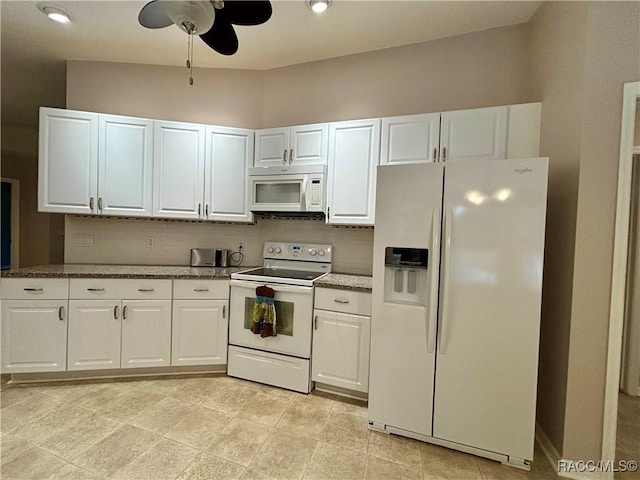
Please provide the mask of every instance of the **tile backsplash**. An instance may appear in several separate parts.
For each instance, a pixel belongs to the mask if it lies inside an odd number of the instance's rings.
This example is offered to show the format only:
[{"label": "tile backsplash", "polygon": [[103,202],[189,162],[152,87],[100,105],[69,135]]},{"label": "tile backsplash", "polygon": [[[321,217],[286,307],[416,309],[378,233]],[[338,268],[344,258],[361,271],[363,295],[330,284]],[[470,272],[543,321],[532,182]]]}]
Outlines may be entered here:
[{"label": "tile backsplash", "polygon": [[280,241],[330,244],[334,247],[333,272],[370,275],[372,271],[373,228],[332,227],[325,224],[323,219],[313,218],[257,218],[254,224],[232,224],[179,221],[168,220],[73,216],[67,215],[65,219],[65,263],[100,264],[190,265],[190,248],[226,248],[236,251],[242,242],[244,255],[243,266],[256,266],[262,264],[262,249],[265,241]]}]

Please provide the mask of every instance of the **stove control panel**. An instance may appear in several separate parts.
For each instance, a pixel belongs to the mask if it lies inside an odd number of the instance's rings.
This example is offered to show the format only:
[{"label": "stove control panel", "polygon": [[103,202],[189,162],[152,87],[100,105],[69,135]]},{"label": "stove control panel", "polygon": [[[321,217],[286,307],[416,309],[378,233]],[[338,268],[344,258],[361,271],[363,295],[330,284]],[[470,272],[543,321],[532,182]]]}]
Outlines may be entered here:
[{"label": "stove control panel", "polygon": [[304,261],[327,263],[331,263],[332,259],[332,245],[316,244],[290,243],[276,242],[265,242],[264,246],[263,257],[267,259],[299,260]]}]

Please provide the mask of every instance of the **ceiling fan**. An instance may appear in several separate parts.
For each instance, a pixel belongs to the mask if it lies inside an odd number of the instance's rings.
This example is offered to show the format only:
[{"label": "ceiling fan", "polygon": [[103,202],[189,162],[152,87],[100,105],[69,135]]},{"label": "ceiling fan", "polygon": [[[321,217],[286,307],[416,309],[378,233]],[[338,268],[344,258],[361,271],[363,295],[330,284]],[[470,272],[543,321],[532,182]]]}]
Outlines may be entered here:
[{"label": "ceiling fan", "polygon": [[[266,0],[181,0],[152,0],[143,7],[138,16],[139,23],[144,27],[152,29],[163,28],[174,24],[189,35],[189,58],[186,66],[191,70],[193,51],[192,36],[197,35],[213,50],[224,55],[234,55],[238,49],[238,39],[232,24],[250,26],[265,23],[272,16],[272,9],[270,1]],[[190,77],[190,85],[194,81]]]}]

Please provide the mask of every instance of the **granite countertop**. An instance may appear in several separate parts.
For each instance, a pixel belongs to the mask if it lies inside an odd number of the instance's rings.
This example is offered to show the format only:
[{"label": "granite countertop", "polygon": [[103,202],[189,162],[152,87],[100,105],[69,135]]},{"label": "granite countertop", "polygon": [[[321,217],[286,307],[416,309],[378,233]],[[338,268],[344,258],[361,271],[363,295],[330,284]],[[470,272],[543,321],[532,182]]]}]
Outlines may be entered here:
[{"label": "granite countertop", "polygon": [[[136,278],[163,279],[229,279],[231,274],[235,272],[256,267],[248,266],[223,268],[205,267],[171,266],[116,265],[76,264],[57,264],[55,265],[43,265],[3,271],[0,275],[4,278]],[[371,276],[366,276],[331,273],[314,282],[314,286],[328,288],[366,292],[371,292]]]},{"label": "granite countertop", "polygon": [[372,290],[372,277],[368,276],[344,274],[331,273],[314,282],[314,286],[318,287],[365,292],[370,293]]},{"label": "granite countertop", "polygon": [[4,278],[30,278],[34,277],[47,278],[139,278],[162,279],[229,279],[231,274],[252,267],[233,267],[225,268],[203,267],[173,266],[114,265],[76,264],[59,264],[28,267],[12,270],[3,271],[0,275]]}]

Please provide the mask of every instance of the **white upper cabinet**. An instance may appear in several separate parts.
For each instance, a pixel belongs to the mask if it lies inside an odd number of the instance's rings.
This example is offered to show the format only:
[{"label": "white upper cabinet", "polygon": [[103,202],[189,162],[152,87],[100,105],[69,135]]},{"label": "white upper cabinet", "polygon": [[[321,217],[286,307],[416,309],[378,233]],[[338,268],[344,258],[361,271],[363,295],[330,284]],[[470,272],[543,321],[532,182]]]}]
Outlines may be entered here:
[{"label": "white upper cabinet", "polygon": [[39,117],[39,173],[38,210],[44,212],[87,214],[97,213],[98,131],[98,113],[72,111],[41,107]]},{"label": "white upper cabinet", "polygon": [[152,150],[153,120],[47,108],[40,108],[39,168],[39,211],[78,214],[102,214],[136,216],[150,216],[152,195]]},{"label": "white upper cabinet", "polygon": [[374,225],[376,170],[379,161],[381,120],[377,119],[362,120],[332,123],[329,128],[328,183],[328,205],[327,223],[332,224],[363,225]]},{"label": "white upper cabinet", "polygon": [[206,219],[218,221],[252,222],[252,215],[249,209],[249,198],[248,169],[251,165],[253,157],[254,133],[250,130],[207,126],[206,131],[206,150],[204,200],[204,214]]},{"label": "white upper cabinet", "polygon": [[153,215],[159,217],[194,219],[203,218],[204,212],[203,198],[205,165],[205,125],[156,121],[154,129],[154,164]]},{"label": "white upper cabinet", "polygon": [[301,165],[327,164],[327,146],[328,124],[312,124],[301,126],[256,130],[254,167],[281,167]]},{"label": "white upper cabinet", "polygon": [[506,158],[506,146],[507,132],[508,106],[496,107],[448,112],[442,112],[440,140],[440,161],[446,161],[460,159],[495,159]]},{"label": "white upper cabinet", "polygon": [[437,161],[439,152],[440,113],[424,114],[382,118],[382,140],[380,164],[396,164],[400,163],[433,162]]},{"label": "white upper cabinet", "polygon": [[134,216],[151,216],[152,212],[153,124],[153,120],[109,115],[99,115],[99,139],[98,212],[111,215]]}]

